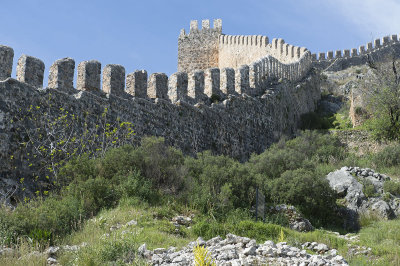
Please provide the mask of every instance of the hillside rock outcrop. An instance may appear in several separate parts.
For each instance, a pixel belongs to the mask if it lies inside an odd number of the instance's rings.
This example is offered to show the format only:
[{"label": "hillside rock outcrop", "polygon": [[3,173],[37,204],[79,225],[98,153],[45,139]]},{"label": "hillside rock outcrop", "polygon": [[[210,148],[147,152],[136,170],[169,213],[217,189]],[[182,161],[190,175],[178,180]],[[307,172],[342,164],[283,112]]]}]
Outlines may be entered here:
[{"label": "hillside rock outcrop", "polygon": [[327,175],[327,178],[332,189],[336,191],[340,197],[344,199],[344,204],[349,210],[354,212],[358,215],[373,215],[385,219],[390,219],[394,218],[400,214],[400,198],[393,195],[385,194],[383,190],[384,182],[391,180],[388,176],[378,173],[373,170],[368,168],[352,167],[342,167],[342,168]]}]

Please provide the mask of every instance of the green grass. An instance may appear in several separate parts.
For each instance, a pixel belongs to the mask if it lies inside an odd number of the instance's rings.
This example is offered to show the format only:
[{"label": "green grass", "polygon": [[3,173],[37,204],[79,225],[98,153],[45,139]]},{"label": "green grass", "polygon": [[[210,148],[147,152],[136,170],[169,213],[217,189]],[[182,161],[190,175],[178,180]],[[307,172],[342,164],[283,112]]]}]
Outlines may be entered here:
[{"label": "green grass", "polygon": [[[326,230],[316,230],[312,232],[301,233],[279,225],[257,222],[250,220],[240,220],[239,216],[232,217],[225,222],[216,222],[212,217],[201,214],[184,206],[171,201],[157,206],[152,206],[134,199],[123,200],[116,208],[101,211],[98,215],[83,223],[79,230],[59,240],[58,245],[77,245],[88,244],[76,252],[63,252],[58,259],[62,265],[147,265],[145,260],[141,259],[136,253],[139,246],[146,243],[148,249],[175,247],[179,249],[185,246],[199,236],[209,239],[218,235],[225,237],[226,233],[231,233],[256,239],[260,244],[266,240],[278,241],[282,229],[284,240],[291,245],[299,247],[306,242],[312,242],[325,243],[331,248],[337,249],[340,255],[346,258],[351,265],[400,265],[400,219],[385,221],[370,219],[359,232],[360,238],[359,242],[349,242]],[[18,246],[18,252],[23,255],[22,259],[15,255],[0,258],[0,265],[45,265],[46,256],[27,256],[27,254],[45,249],[34,245],[28,241],[21,241]],[[194,223],[190,228],[186,228],[180,232],[175,232],[175,228],[170,222],[172,216],[183,214],[187,215],[195,213]],[[372,247],[372,254],[370,258],[363,256],[348,257],[348,244]],[[137,225],[125,226],[131,220],[137,221]]]},{"label": "green grass", "polygon": [[[152,207],[146,204],[138,204],[132,205],[131,202],[127,201],[121,203],[117,208],[110,210],[103,211],[94,218],[87,221],[82,230],[74,233],[64,239],[63,244],[74,244],[79,245],[84,242],[88,244],[76,254],[70,253],[64,253],[60,259],[61,265],[72,265],[71,261],[77,260],[79,265],[87,265],[89,264],[98,265],[106,263],[121,263],[130,261],[130,258],[136,258],[130,263],[134,265],[144,265],[145,261],[137,257],[136,251],[142,244],[146,243],[148,249],[175,247],[181,248],[197,237],[189,230],[182,229],[185,233],[179,232],[175,232],[175,228],[170,222],[169,218],[157,218],[160,211],[160,207]],[[137,225],[125,226],[131,220],[137,221]],[[112,231],[109,229],[113,227],[120,226],[120,228]],[[174,213],[175,216],[181,213]]]}]

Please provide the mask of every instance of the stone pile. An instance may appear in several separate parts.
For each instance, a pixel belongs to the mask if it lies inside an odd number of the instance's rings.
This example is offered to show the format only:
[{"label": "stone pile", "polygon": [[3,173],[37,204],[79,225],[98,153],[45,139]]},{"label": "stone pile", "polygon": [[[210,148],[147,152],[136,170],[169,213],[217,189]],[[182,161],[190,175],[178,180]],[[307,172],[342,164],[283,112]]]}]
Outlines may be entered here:
[{"label": "stone pile", "polygon": [[184,216],[178,215],[180,216],[173,217],[171,222],[175,227],[175,232],[178,233],[180,232],[180,227],[183,226],[189,228],[192,222],[192,218],[185,216]]},{"label": "stone pile", "polygon": [[229,233],[224,240],[219,236],[206,241],[199,237],[196,241],[190,243],[185,247],[179,251],[172,247],[168,249],[160,248],[151,251],[146,249],[146,243],[139,248],[138,253],[149,260],[151,264],[159,266],[164,265],[194,265],[194,258],[193,251],[194,247],[198,245],[206,247],[210,254],[216,265],[228,266],[251,265],[348,265],[342,256],[338,255],[335,249],[330,250],[325,244],[309,243],[306,245],[319,252],[315,255],[308,254],[306,250],[291,246],[285,242],[281,242],[276,244],[272,241],[267,241],[262,244],[257,244],[256,241],[246,237],[240,237]]},{"label": "stone pile", "polygon": [[344,170],[354,175],[360,179],[367,180],[371,182],[378,190],[379,191],[376,192],[383,193],[383,184],[386,180],[387,182],[391,178],[386,175],[375,172],[374,170],[369,168],[351,167],[344,167]]},{"label": "stone pile", "polygon": [[293,230],[294,230],[301,232],[305,232],[312,231],[315,229],[314,228],[308,219],[304,218],[299,212],[297,212],[294,206],[284,205],[286,204],[283,204],[279,205],[273,206],[270,208],[270,212],[284,214],[287,219],[289,223],[289,227]]}]

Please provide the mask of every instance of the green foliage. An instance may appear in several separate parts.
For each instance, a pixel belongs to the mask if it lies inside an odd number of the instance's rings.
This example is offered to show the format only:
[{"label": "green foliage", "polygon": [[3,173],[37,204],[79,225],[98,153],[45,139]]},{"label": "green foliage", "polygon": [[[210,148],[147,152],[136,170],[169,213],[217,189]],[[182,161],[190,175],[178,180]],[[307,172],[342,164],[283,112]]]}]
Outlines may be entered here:
[{"label": "green foliage", "polygon": [[363,193],[364,193],[366,197],[374,197],[376,195],[376,191],[374,186],[372,182],[369,180],[365,180],[362,185],[363,185]]},{"label": "green foliage", "polygon": [[137,248],[137,247],[134,242],[126,241],[126,239],[123,241],[115,239],[116,240],[110,241],[104,241],[104,243],[99,251],[99,258],[101,262],[114,262],[118,261],[118,259],[122,258],[129,259],[129,257],[135,257],[134,253]]},{"label": "green foliage", "polygon": [[384,113],[382,114],[378,114],[365,122],[365,126],[368,130],[373,138],[376,140],[399,140],[400,138],[400,121],[392,121],[391,117]]},{"label": "green foliage", "polygon": [[156,204],[160,197],[159,188],[163,188],[166,193],[176,193],[183,188],[183,155],[175,149],[165,146],[163,139],[150,138],[143,140],[141,147],[125,146],[110,150],[101,158],[90,158],[87,154],[71,160],[62,167],[59,172],[60,181],[65,184],[59,195],[54,194],[45,198],[40,198],[18,206],[14,212],[9,212],[5,210],[0,210],[0,220],[4,221],[0,230],[0,238],[2,242],[15,242],[19,236],[30,236],[33,240],[41,242],[47,240],[51,242],[58,237],[69,233],[74,230],[78,229],[82,221],[97,214],[100,210],[115,207],[122,198],[135,198]]},{"label": "green foliage", "polygon": [[159,193],[153,187],[151,181],[141,176],[140,171],[135,171],[125,176],[121,176],[121,180],[118,188],[118,192],[123,197],[127,198],[136,197],[148,202],[156,203],[159,198]]},{"label": "green foliage", "polygon": [[164,142],[163,138],[149,137],[143,139],[140,147],[133,152],[130,156],[132,156],[136,166],[141,172],[144,178],[151,180],[154,186],[161,189],[165,192],[176,193],[184,189],[184,178],[185,174],[184,159],[182,152],[172,147],[168,147]]},{"label": "green foliage", "polygon": [[236,208],[246,208],[250,209],[255,197],[255,190],[257,183],[253,176],[249,174],[248,168],[244,165],[226,156],[214,156],[209,152],[205,152],[197,155],[197,159],[187,157],[185,163],[188,173],[188,181],[189,189],[186,197],[190,203],[204,213],[209,213],[216,216],[221,217],[225,216],[228,212]]},{"label": "green foliage", "polygon": [[75,198],[79,200],[81,207],[87,215],[91,214],[95,214],[103,208],[107,208],[114,207],[118,201],[119,196],[114,188],[113,190],[113,184],[110,180],[100,176],[89,179],[85,181],[75,182],[71,183],[67,188],[67,193]]},{"label": "green foliage", "polygon": [[52,233],[46,230],[40,229],[35,229],[31,231],[28,236],[33,242],[33,243],[37,244],[41,246],[45,246],[51,242],[52,238]]},{"label": "green foliage", "polygon": [[364,93],[367,111],[371,114],[371,118],[367,121],[366,125],[375,139],[380,140],[386,139],[387,140],[400,140],[400,78],[398,72],[400,62],[394,58],[389,58],[388,62],[374,64],[371,69],[374,73],[376,77],[374,81],[368,84],[369,85],[367,89]]},{"label": "green foliage", "polygon": [[319,133],[314,131],[305,131],[298,137],[292,140],[280,142],[271,146],[268,150],[259,155],[253,155],[248,164],[247,164],[251,172],[264,188],[264,193],[269,201],[274,204],[281,203],[285,203],[295,205],[308,218],[317,225],[321,225],[338,220],[331,217],[336,204],[336,197],[329,185],[324,177],[332,168],[324,166],[328,163],[333,163],[340,162],[345,156],[345,152],[338,139],[331,135]]},{"label": "green foliage", "polygon": [[56,195],[52,195],[44,200],[40,200],[33,201],[19,205],[15,210],[11,212],[6,209],[0,209],[0,220],[4,230],[0,232],[0,238],[3,243],[11,244],[17,242],[19,236],[26,236],[44,246],[46,242],[51,243],[58,236],[67,234],[74,230],[79,228],[82,213],[79,200],[69,195],[62,198]]},{"label": "green foliage", "polygon": [[285,240],[285,235],[282,228],[281,228],[278,239],[278,242],[284,242]]},{"label": "green foliage", "polygon": [[347,108],[343,110],[345,111],[340,110],[340,112],[332,115],[331,119],[332,121],[332,125],[334,129],[342,129],[346,130],[354,128],[353,127],[353,125],[349,116],[349,111]]},{"label": "green foliage", "polygon": [[286,141],[283,140],[278,143],[273,145],[266,151],[259,155],[252,156],[249,162],[249,167],[257,174],[261,174],[269,179],[277,178],[283,173],[288,170],[294,170],[299,168],[310,169],[315,169],[317,164],[339,161],[344,158],[345,152],[338,139],[332,135],[319,133],[314,131],[304,131],[300,136],[292,140]]},{"label": "green foliage", "polygon": [[385,167],[400,166],[400,144],[396,144],[384,148],[383,150],[377,153],[373,156],[373,162],[379,167]]},{"label": "green foliage", "polygon": [[223,236],[229,233],[232,228],[232,226],[226,225],[226,224],[215,221],[215,220],[204,219],[200,221],[197,221],[192,227],[193,231],[195,235],[204,237],[205,239],[209,239],[214,237],[218,235]]},{"label": "green foliage", "polygon": [[[333,212],[336,203],[334,194],[323,177],[333,168],[327,164],[341,161],[344,156],[344,151],[335,137],[317,132],[305,131],[297,138],[287,141],[283,140],[273,145],[262,154],[252,156],[249,162],[241,163],[226,156],[216,156],[208,152],[199,153],[196,158],[184,157],[180,151],[166,146],[162,138],[144,138],[140,147],[124,146],[107,151],[102,157],[95,158],[85,155],[71,159],[59,171],[59,180],[64,186],[61,190],[45,198],[40,198],[18,206],[14,212],[0,210],[0,238],[2,242],[15,242],[19,236],[34,236],[36,232],[49,232],[50,243],[81,227],[84,221],[105,209],[115,208],[122,200],[125,204],[136,205],[142,202],[161,205],[154,212],[153,219],[170,219],[178,213],[182,213],[183,209],[172,202],[184,202],[187,206],[211,217],[211,221],[200,221],[194,228],[205,235],[223,235],[230,232],[231,224],[241,225],[241,221],[252,219],[252,209],[255,203],[255,190],[258,186],[266,197],[267,204],[286,203],[294,205],[316,225],[324,225],[334,220],[328,214]],[[287,225],[287,220],[283,215],[266,213],[266,221]],[[184,236],[188,234],[187,230],[164,226],[166,233]],[[37,236],[38,241],[44,237]]]},{"label": "green foliage", "polygon": [[312,218],[311,220],[316,224],[326,223],[330,221],[336,205],[336,197],[334,192],[330,187],[328,182],[324,177],[310,171],[302,169],[285,171],[279,178],[273,180],[268,186],[271,199],[275,202],[280,203],[285,203],[297,206],[302,213],[308,217]]},{"label": "green foliage", "polygon": [[389,193],[395,196],[400,196],[400,182],[393,181],[389,180],[390,181],[385,181],[384,185],[383,186],[384,192]]}]

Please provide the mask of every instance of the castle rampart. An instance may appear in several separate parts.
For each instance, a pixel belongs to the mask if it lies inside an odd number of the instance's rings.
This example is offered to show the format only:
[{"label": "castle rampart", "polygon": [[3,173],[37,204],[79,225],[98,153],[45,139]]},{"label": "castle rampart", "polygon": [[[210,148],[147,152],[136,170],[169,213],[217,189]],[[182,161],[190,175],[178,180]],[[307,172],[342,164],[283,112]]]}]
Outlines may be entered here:
[{"label": "castle rampart", "polygon": [[237,68],[243,65],[247,65],[267,55],[268,51],[268,46],[269,42],[268,37],[264,36],[241,36],[223,35],[219,35],[219,49],[218,51],[219,55],[218,66],[221,68],[229,67],[232,68]]},{"label": "castle rampart", "polygon": [[[301,114],[314,110],[320,95],[317,78],[306,79],[299,88],[286,81],[301,81],[309,69],[310,56],[308,51],[294,64],[284,64],[270,55],[249,65],[242,65],[239,69],[227,68],[210,68],[187,73],[179,71],[168,78],[164,73],[153,73],[147,82],[147,71],[138,70],[125,76],[125,68],[120,65],[106,65],[101,72],[101,63],[95,60],[85,61],[78,64],[76,90],[73,83],[75,61],[70,58],[58,59],[50,68],[48,87],[42,88],[44,65],[42,61],[34,57],[23,55],[19,61],[17,74],[18,80],[11,77],[13,49],[2,46],[4,53],[0,53],[0,73],[5,73],[0,82],[0,176],[19,178],[30,175],[34,171],[26,165],[35,164],[35,158],[24,162],[26,154],[33,154],[28,148],[21,150],[17,140],[28,138],[23,131],[15,131],[18,127],[23,128],[32,125],[22,124],[24,119],[14,119],[29,114],[32,108],[36,111],[46,110],[48,117],[39,123],[56,119],[64,114],[61,110],[79,117],[85,117],[84,124],[74,129],[82,135],[84,128],[96,128],[96,118],[107,109],[107,121],[126,121],[132,123],[138,138],[147,135],[164,136],[167,143],[175,146],[190,154],[205,150],[211,150],[216,153],[229,155],[244,161],[254,152],[261,152],[269,145],[280,138],[282,134],[293,134],[299,122]],[[270,82],[277,80],[284,73],[286,79],[273,89]],[[18,166],[18,171],[10,172],[14,164]],[[16,161],[10,161],[10,157],[21,158]],[[103,80],[101,88],[99,82]],[[214,95],[220,96],[213,99]]]},{"label": "castle rampart", "polygon": [[[200,30],[197,21],[191,21],[189,35],[183,29],[179,38],[179,65],[186,70],[175,73],[169,77],[163,73],[154,73],[149,76],[145,70],[137,70],[125,76],[126,71],[123,66],[110,64],[101,69],[101,63],[95,60],[80,62],[77,67],[77,81],[74,87],[75,61],[69,57],[58,60],[50,67],[48,85],[43,88],[44,62],[31,56],[23,55],[18,61],[16,79],[11,78],[14,52],[10,47],[0,45],[0,178],[35,180],[33,175],[39,171],[47,171],[43,177],[50,173],[46,169],[42,170],[38,158],[33,156],[36,148],[28,145],[21,148],[21,141],[29,140],[31,136],[26,131],[46,128],[46,124],[67,116],[68,126],[64,126],[52,138],[68,130],[68,136],[90,134],[94,137],[90,145],[96,149],[104,148],[102,140],[96,137],[101,123],[106,127],[128,121],[133,125],[136,140],[148,135],[164,137],[167,144],[172,145],[191,155],[208,149],[217,154],[225,154],[244,161],[253,153],[260,153],[283,135],[291,135],[296,131],[301,115],[314,110],[320,97],[319,77],[309,72],[312,62],[311,54],[306,49],[289,45],[277,39],[270,45],[266,36],[222,36],[222,20],[215,20],[212,29],[208,20],[204,20]],[[234,66],[223,67],[219,66],[220,50],[227,51],[235,48],[241,51],[236,58],[244,55],[246,50],[253,55],[248,61],[237,61]],[[45,115],[47,119],[25,120],[35,113],[40,118]],[[75,148],[82,148],[82,144],[78,141]],[[192,57],[185,56],[192,53]]]},{"label": "castle rampart", "polygon": [[[290,80],[301,78],[301,76],[293,73],[299,71],[293,64],[300,62],[302,65],[305,61],[300,59],[304,57],[308,52],[307,48],[294,46],[286,43],[283,39],[273,39],[271,44],[267,36],[255,35],[242,36],[230,35],[222,34],[222,20],[214,20],[214,28],[210,28],[208,20],[202,21],[202,29],[198,29],[198,21],[191,21],[189,35],[183,29],[178,39],[178,72],[192,72],[196,70],[206,70],[212,68],[232,68],[243,72],[242,66],[249,66],[249,82],[240,80],[240,75],[236,73],[236,92],[250,91],[247,87],[252,88],[250,94],[257,94],[259,90],[258,87],[261,81],[261,76],[265,78],[282,78]],[[276,58],[277,62],[267,68],[261,59],[268,56]],[[304,70],[310,65],[307,63],[301,68]],[[255,61],[260,61],[258,66]]]},{"label": "castle rampart", "polygon": [[318,58],[316,54],[312,54],[313,66],[320,69],[325,69],[329,71],[336,71],[344,69],[351,66],[366,64],[370,60],[376,60],[374,61],[384,60],[387,55],[391,54],[395,56],[396,58],[400,58],[400,43],[398,40],[398,35],[389,35],[391,36],[386,36],[381,39],[376,39],[372,42],[368,42],[365,46],[363,45],[356,48],[335,51],[335,57],[333,51],[323,52],[318,53]]}]

